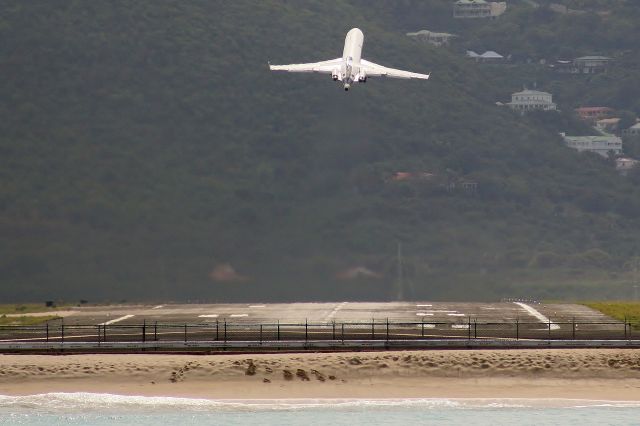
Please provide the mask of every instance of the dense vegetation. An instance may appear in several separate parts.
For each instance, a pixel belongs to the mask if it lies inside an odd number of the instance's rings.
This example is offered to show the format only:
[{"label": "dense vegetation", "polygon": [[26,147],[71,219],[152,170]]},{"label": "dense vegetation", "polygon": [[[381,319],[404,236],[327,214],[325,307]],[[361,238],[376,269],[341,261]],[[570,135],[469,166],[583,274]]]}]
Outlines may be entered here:
[{"label": "dense vegetation", "polygon": [[[402,242],[404,297],[436,299],[494,299],[502,297],[627,297],[629,292],[628,261],[638,254],[640,192],[633,180],[618,175],[607,160],[566,149],[557,133],[569,128],[586,131],[569,113],[573,107],[591,101],[639,113],[637,18],[640,7],[631,2],[611,2],[611,15],[559,16],[542,12],[525,2],[510,2],[509,12],[495,21],[453,22],[450,0],[406,0],[373,4],[359,0],[238,1],[6,1],[0,5],[0,115],[0,280],[5,300],[255,300],[386,299],[398,297],[396,247]],[[270,74],[265,64],[312,61],[340,56],[345,32],[356,25],[365,32],[365,58],[395,67],[433,73],[430,82],[372,80],[345,95],[327,76]],[[592,77],[560,77],[537,65],[484,66],[467,61],[460,52],[486,42],[486,49],[517,51],[534,58],[597,52],[622,57],[610,74]],[[521,117],[494,103],[508,100],[511,91],[533,83],[553,91],[565,113]],[[403,33],[417,29],[450,30],[461,36],[450,49],[437,48],[408,39]],[[432,178],[396,181],[390,177],[397,171],[434,174]],[[211,271],[228,263],[238,272],[225,282]],[[341,270],[366,265],[368,273],[341,280]],[[565,36],[572,27],[594,33],[593,40]],[[611,28],[628,28],[629,41],[614,37]],[[462,181],[477,183],[476,190],[460,190]]]}]

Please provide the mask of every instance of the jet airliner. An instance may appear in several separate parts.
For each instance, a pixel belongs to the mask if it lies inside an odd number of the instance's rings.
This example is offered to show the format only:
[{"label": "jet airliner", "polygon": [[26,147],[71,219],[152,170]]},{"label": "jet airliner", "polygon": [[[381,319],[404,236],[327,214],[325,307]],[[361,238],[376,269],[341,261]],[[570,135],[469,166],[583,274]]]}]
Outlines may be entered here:
[{"label": "jet airliner", "polygon": [[368,77],[377,77],[381,76],[386,77],[404,79],[428,79],[430,75],[411,72],[385,67],[371,62],[361,58],[364,36],[362,31],[357,28],[353,28],[346,35],[343,53],[342,57],[330,60],[313,63],[282,65],[273,65],[269,64],[270,70],[276,71],[299,72],[311,72],[327,74],[331,74],[333,80],[342,82],[345,91],[349,90],[352,84],[359,83],[365,83]]}]

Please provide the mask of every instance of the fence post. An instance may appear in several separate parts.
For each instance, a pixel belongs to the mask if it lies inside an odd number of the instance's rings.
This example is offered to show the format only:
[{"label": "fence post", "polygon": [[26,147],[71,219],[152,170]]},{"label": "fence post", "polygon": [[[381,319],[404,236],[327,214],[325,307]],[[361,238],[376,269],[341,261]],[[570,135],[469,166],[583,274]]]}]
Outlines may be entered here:
[{"label": "fence post", "polygon": [[279,319],[277,322],[277,340],[280,341],[280,328]]},{"label": "fence post", "polygon": [[262,323],[261,325],[260,323],[260,344],[262,344],[263,326]]},{"label": "fence post", "polygon": [[626,341],[627,337],[627,320],[625,315],[624,322],[624,338]]},{"label": "fence post", "polygon": [[49,324],[47,321],[46,326],[46,342],[49,342]]},{"label": "fence post", "polygon": [[371,329],[372,333],[371,334],[371,340],[375,340],[375,321],[372,317]]},{"label": "fence post", "polygon": [[143,320],[142,335],[142,341],[143,343],[146,342],[146,320],[147,319]]},{"label": "fence post", "polygon": [[215,340],[218,341],[219,339],[219,321],[220,320],[216,319],[216,336]]},{"label": "fence post", "polygon": [[519,318],[516,318],[516,340],[519,340]]},{"label": "fence post", "polygon": [[308,340],[308,319],[305,319],[305,344]]},{"label": "fence post", "polygon": [[227,323],[225,318],[224,325],[224,341],[226,344],[227,340]]},{"label": "fence post", "polygon": [[389,337],[389,320],[387,317],[386,322],[386,340],[388,343]]},{"label": "fence post", "polygon": [[421,337],[424,337],[424,317],[422,317],[421,320]]},{"label": "fence post", "polygon": [[184,341],[186,344],[187,340],[187,324],[185,324],[184,327]]},{"label": "fence post", "polygon": [[64,343],[64,320],[62,320],[61,325],[61,343]]},{"label": "fence post", "polygon": [[107,340],[107,334],[106,332],[107,326],[103,324],[103,342],[106,342]]},{"label": "fence post", "polygon": [[548,339],[550,345],[551,335],[551,321],[549,318],[548,323]]},{"label": "fence post", "polygon": [[157,341],[158,340],[157,335],[157,321],[155,321],[154,328],[154,341]]},{"label": "fence post", "polygon": [[474,319],[474,339],[477,339],[477,319],[478,318]]},{"label": "fence post", "polygon": [[336,320],[332,321],[332,340],[336,340],[335,329],[335,321]]},{"label": "fence post", "polygon": [[575,317],[573,317],[572,322],[572,340],[575,340],[576,338],[576,326]]},{"label": "fence post", "polygon": [[471,320],[469,315],[468,320],[468,340],[471,340],[471,329],[470,324],[471,326]]},{"label": "fence post", "polygon": [[344,323],[341,324],[342,334],[342,342],[344,345]]}]

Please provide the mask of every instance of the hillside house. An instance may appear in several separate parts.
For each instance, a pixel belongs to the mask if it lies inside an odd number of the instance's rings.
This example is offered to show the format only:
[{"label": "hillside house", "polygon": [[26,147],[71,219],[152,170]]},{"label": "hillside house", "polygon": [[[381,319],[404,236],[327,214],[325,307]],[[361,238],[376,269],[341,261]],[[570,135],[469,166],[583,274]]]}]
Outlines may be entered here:
[{"label": "hillside house", "polygon": [[618,128],[619,123],[621,118],[606,118],[604,119],[600,119],[595,122],[595,126],[597,130],[607,133],[611,133],[615,132]]},{"label": "hillside house", "polygon": [[585,56],[578,58],[574,59],[574,66],[576,73],[587,74],[591,74],[602,73],[606,72],[612,59],[608,57],[602,56]]},{"label": "hillside house", "polygon": [[439,47],[444,45],[448,45],[452,38],[456,37],[456,35],[442,32],[434,32],[427,30],[421,30],[416,32],[408,33],[406,35],[419,41],[425,42],[433,45]]},{"label": "hillside house", "polygon": [[512,109],[523,114],[529,111],[538,110],[548,111],[557,109],[557,105],[552,101],[552,94],[546,92],[531,90],[524,90],[524,91],[513,93],[511,102],[506,104]]},{"label": "hillside house", "polygon": [[563,132],[561,134],[567,146],[582,152],[586,151],[596,153],[606,158],[608,158],[610,154],[619,155],[622,153],[622,139],[613,135],[589,136],[567,136]]},{"label": "hillside house", "polygon": [[608,107],[581,107],[574,110],[581,120],[594,124],[598,120],[605,118],[613,112],[613,109]]},{"label": "hillside house", "polygon": [[507,6],[506,2],[488,2],[484,0],[458,0],[453,5],[453,17],[457,19],[462,19],[495,18],[503,14],[506,10]]},{"label": "hillside house", "polygon": [[630,158],[621,157],[616,159],[616,170],[618,170],[621,174],[625,174],[632,169],[637,166],[640,161]]},{"label": "hillside house", "polygon": [[488,63],[501,63],[505,61],[505,57],[494,51],[486,51],[482,54],[478,54],[473,51],[467,51],[466,56],[473,59],[477,62]]},{"label": "hillside house", "polygon": [[583,56],[585,57],[576,58],[570,61],[568,60],[557,60],[555,63],[548,65],[557,72],[571,74],[594,74],[606,72],[610,64],[613,60],[612,58],[601,56]]},{"label": "hillside house", "polygon": [[623,130],[622,134],[626,136],[640,136],[640,123],[636,123],[636,124],[627,129]]}]

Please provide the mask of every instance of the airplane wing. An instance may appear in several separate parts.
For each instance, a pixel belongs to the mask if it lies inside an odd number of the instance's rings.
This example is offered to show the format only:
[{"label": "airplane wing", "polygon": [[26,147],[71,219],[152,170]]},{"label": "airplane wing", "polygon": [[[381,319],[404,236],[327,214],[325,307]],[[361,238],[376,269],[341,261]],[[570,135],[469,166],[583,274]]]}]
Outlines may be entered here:
[{"label": "airplane wing", "polygon": [[282,65],[273,65],[269,64],[270,70],[276,71],[299,72],[307,72],[328,73],[332,73],[335,69],[341,67],[343,59],[341,58],[337,58],[332,60],[324,61],[313,63],[296,64]]},{"label": "airplane wing", "polygon": [[362,58],[360,62],[361,66],[361,69],[364,70],[367,76],[374,76],[372,77],[380,76],[403,79],[427,79],[431,76],[428,74],[423,74],[406,71],[385,67],[371,62],[363,59]]}]

